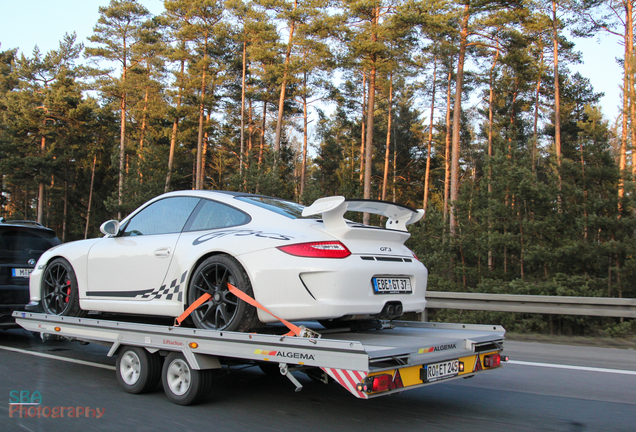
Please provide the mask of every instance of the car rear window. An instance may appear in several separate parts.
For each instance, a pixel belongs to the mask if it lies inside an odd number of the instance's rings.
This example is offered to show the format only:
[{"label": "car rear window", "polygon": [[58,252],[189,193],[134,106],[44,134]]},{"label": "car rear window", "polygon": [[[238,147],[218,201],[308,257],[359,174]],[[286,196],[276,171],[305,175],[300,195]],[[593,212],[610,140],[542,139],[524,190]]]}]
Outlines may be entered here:
[{"label": "car rear window", "polygon": [[235,198],[237,199],[257,206],[292,219],[303,218],[302,212],[305,207],[303,205],[289,201],[269,197],[251,196],[241,196]]},{"label": "car rear window", "polygon": [[29,230],[12,227],[8,229],[0,229],[0,259],[4,262],[33,258],[36,259],[45,251],[52,247],[61,243],[54,233],[49,231]]}]

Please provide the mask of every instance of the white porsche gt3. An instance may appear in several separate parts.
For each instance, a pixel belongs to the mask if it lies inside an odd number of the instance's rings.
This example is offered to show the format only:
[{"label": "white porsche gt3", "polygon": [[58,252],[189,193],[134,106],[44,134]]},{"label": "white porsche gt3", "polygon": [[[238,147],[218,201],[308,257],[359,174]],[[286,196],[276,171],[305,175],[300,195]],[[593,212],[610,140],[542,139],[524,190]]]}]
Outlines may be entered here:
[{"label": "white porsche gt3", "polygon": [[[101,230],[105,237],[67,243],[50,249],[41,256],[30,278],[30,310],[40,310],[48,314],[82,317],[88,311],[179,317],[188,306],[207,293],[211,296],[191,312],[191,317],[197,328],[248,332],[263,323],[274,322],[275,318],[237,298],[228,288],[229,283],[252,297],[275,315],[286,320],[318,320],[326,326],[341,325],[351,320],[395,319],[404,313],[424,311],[427,269],[403,243],[410,237],[406,227],[422,218],[423,211],[385,202],[328,197],[317,200],[309,207],[276,198],[242,193],[198,190],[171,192],[151,200],[120,222],[114,220],[103,223]],[[387,217],[386,228],[368,226],[346,220],[343,215],[348,211],[369,212]]]}]

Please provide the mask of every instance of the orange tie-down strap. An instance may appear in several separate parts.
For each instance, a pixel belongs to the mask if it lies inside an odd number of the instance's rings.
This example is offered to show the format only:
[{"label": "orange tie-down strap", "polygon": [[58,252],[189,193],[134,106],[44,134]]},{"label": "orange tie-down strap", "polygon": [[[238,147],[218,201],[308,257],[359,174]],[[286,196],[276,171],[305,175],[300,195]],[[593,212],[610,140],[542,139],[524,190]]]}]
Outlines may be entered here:
[{"label": "orange tie-down strap", "polygon": [[[275,315],[251,297],[239,289],[228,282],[227,285],[230,292],[243,301],[257,308],[262,310],[275,318],[285,325],[290,331],[286,336],[299,336],[301,332],[301,328]],[[180,326],[183,320],[184,320],[196,309],[210,298],[212,297],[209,293],[204,293],[183,312],[179,317],[175,319],[175,326]]]}]

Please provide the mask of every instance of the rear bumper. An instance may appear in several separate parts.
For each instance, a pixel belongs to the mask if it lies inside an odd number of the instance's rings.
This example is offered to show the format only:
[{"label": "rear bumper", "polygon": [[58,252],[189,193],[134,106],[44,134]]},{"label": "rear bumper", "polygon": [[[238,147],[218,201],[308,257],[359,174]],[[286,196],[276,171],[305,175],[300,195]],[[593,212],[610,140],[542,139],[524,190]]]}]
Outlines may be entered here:
[{"label": "rear bumper", "polygon": [[29,301],[29,290],[27,285],[15,285],[0,285],[0,328],[13,327],[15,324],[14,318],[10,315],[15,311],[25,310],[25,306]]},{"label": "rear bumper", "polygon": [[[251,279],[256,300],[279,317],[289,320],[335,319],[344,317],[355,319],[378,316],[387,303],[400,303],[404,312],[420,312],[425,309],[426,303],[425,295],[428,271],[419,261],[409,259],[399,262],[366,261],[356,254],[344,259],[319,259],[292,257],[278,251],[267,251],[238,256]],[[411,282],[412,292],[407,294],[374,294],[372,278],[383,276],[408,278]],[[273,317],[259,311],[259,319],[264,322],[276,321]]]}]

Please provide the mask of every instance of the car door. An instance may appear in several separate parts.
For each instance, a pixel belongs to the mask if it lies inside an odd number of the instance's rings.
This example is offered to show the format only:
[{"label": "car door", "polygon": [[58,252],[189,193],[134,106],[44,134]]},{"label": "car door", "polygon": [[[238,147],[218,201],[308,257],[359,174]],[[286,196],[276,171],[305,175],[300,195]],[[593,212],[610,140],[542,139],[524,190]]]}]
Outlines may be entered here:
[{"label": "car door", "polygon": [[173,256],[175,247],[183,227],[200,199],[195,197],[170,197],[156,201],[145,207],[124,224],[117,236],[103,239],[95,244],[88,253],[87,274],[88,287],[86,295],[92,299],[103,298],[113,300],[142,300],[165,299],[162,284]]}]

